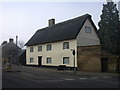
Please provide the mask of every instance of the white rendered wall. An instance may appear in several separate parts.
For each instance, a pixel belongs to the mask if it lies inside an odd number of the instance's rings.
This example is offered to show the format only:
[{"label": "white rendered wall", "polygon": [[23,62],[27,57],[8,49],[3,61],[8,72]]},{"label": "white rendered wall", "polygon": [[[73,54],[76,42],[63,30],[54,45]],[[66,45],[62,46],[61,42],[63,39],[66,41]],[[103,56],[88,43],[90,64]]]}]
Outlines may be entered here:
[{"label": "white rendered wall", "polygon": [[[38,65],[38,56],[42,56],[42,65],[46,65],[53,66],[63,65],[63,57],[69,57],[70,59],[70,63],[68,64],[64,64],[70,67],[73,67],[74,65],[73,58],[74,60],[71,49],[75,49],[76,52],[77,48],[77,44],[76,39],[72,39],[74,40],[68,40],[62,41],[51,43],[43,44],[34,46],[34,52],[30,52],[30,47],[27,47],[26,57],[27,63],[26,61],[27,65]],[[63,43],[65,42],[69,42],[69,49],[63,49]],[[52,58],[52,62],[51,64],[47,64],[46,62],[46,58],[48,57],[51,57]],[[46,48],[47,44],[51,44],[52,45],[52,49],[51,51],[47,51]],[[42,46],[42,51],[40,52],[38,52],[38,46]],[[34,58],[34,63],[29,63],[30,58]],[[75,62],[77,61],[76,58],[76,54],[75,57]],[[76,68],[77,67],[77,63],[75,63]]]}]

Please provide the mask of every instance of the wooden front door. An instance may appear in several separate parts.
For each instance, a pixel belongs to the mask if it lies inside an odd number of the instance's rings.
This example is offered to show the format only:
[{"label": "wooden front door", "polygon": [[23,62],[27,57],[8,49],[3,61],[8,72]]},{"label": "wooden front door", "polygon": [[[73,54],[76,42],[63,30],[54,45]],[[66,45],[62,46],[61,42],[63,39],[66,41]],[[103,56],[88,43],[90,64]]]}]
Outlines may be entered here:
[{"label": "wooden front door", "polygon": [[42,64],[42,56],[38,56],[38,66],[41,66]]}]

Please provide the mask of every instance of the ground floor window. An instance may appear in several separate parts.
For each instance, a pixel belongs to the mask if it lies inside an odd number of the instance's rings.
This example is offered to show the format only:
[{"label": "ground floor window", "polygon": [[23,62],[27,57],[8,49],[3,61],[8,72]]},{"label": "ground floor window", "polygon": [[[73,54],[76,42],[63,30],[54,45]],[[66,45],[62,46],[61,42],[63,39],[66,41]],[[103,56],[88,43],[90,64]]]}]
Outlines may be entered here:
[{"label": "ground floor window", "polygon": [[69,64],[69,57],[63,57],[63,64]]},{"label": "ground floor window", "polygon": [[30,63],[33,63],[34,61],[34,59],[32,58],[30,58]]},{"label": "ground floor window", "polygon": [[47,57],[46,63],[50,64],[51,62],[52,64],[52,60],[50,56],[48,59]]}]

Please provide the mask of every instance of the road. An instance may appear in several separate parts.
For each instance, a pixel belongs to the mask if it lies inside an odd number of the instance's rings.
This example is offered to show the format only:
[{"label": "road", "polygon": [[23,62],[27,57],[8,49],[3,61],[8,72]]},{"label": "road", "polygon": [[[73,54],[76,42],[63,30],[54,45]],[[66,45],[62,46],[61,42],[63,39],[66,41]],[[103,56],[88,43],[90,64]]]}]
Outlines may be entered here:
[{"label": "road", "polygon": [[118,88],[118,77],[103,76],[103,77],[82,76],[74,75],[68,75],[56,73],[44,72],[38,73],[40,74],[36,73],[22,72],[4,72],[2,76],[3,76],[2,79],[2,88]]}]

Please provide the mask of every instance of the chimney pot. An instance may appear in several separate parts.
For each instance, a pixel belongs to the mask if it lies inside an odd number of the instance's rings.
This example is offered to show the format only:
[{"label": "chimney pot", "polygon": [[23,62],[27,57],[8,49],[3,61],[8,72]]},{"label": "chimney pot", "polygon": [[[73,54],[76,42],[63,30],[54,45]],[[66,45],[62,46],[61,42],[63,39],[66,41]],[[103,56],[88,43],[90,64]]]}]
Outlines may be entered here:
[{"label": "chimney pot", "polygon": [[7,41],[2,41],[4,42],[0,45],[3,45],[7,43]]},{"label": "chimney pot", "polygon": [[49,19],[48,23],[49,25],[49,27],[54,25],[55,23],[55,19],[51,18],[53,19]]},{"label": "chimney pot", "polygon": [[9,40],[9,43],[13,43],[13,39],[11,37]]}]

